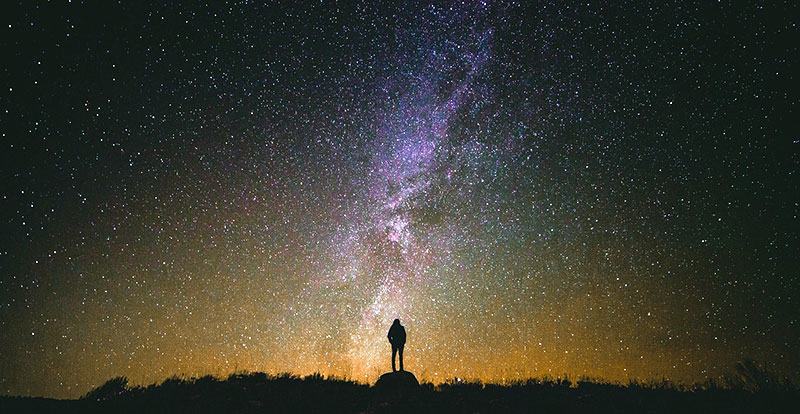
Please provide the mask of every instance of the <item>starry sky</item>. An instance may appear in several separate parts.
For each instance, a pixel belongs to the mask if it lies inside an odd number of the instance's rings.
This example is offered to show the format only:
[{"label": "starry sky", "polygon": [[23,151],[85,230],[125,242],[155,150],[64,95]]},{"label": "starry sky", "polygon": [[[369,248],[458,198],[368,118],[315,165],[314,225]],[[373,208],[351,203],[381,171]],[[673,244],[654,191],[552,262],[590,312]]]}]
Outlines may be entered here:
[{"label": "starry sky", "polygon": [[690,383],[730,372],[735,362],[748,357],[781,374],[800,372],[800,319],[797,95],[798,13],[794,2],[634,2],[626,4],[544,2],[362,3],[302,2],[265,5],[248,0],[215,5],[137,2],[64,1],[15,3],[2,16],[0,87],[0,224],[0,394],[75,398],[118,374],[144,385],[175,375],[224,375],[240,370],[335,375],[370,382],[391,367],[386,330],[399,317],[408,332],[405,367],[433,383],[456,377],[496,381],[547,375],[594,376],[616,381],[661,378]]}]

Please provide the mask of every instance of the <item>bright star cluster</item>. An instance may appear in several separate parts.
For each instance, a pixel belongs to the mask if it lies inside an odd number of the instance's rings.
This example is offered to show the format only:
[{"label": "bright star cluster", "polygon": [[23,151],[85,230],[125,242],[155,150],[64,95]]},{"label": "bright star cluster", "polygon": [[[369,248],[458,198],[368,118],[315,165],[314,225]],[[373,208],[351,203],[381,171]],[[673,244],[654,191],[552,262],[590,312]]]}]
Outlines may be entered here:
[{"label": "bright star cluster", "polygon": [[630,4],[474,1],[393,5],[365,2],[272,4],[244,1],[223,4],[67,1],[42,4],[22,1],[2,16],[1,114],[0,394],[75,398],[118,374],[144,385],[175,375],[224,375],[241,370],[336,375],[370,383],[390,367],[391,350],[385,334],[396,317],[408,330],[405,366],[423,380],[438,382],[455,377],[497,381],[538,376],[592,376],[616,381],[662,379],[690,383],[720,376],[746,357],[786,376],[800,372],[798,201],[798,138],[793,122],[799,96],[789,87],[797,77],[796,7],[791,2],[742,5],[701,2],[637,2]]}]

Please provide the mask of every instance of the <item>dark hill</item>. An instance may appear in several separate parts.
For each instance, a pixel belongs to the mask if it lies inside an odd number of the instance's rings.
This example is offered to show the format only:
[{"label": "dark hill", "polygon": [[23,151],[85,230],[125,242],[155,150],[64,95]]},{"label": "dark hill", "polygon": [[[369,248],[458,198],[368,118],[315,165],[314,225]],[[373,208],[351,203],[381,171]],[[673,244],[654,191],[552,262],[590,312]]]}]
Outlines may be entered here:
[{"label": "dark hill", "polygon": [[173,378],[145,387],[128,387],[125,377],[114,378],[78,400],[58,400],[38,398],[0,397],[0,413],[29,413],[36,412],[81,413],[113,412],[128,413],[159,413],[176,412],[199,413],[323,412],[330,413],[445,412],[465,413],[550,412],[591,413],[782,413],[797,412],[800,395],[796,389],[748,391],[744,389],[725,389],[711,384],[702,389],[682,390],[668,384],[650,385],[632,384],[627,386],[585,381],[574,384],[558,380],[530,380],[501,385],[454,381],[435,386],[429,383],[418,385],[412,373],[388,373],[373,387],[355,382],[313,375],[302,378],[288,374],[273,376],[262,373],[233,374],[225,380],[210,376],[190,379]]}]

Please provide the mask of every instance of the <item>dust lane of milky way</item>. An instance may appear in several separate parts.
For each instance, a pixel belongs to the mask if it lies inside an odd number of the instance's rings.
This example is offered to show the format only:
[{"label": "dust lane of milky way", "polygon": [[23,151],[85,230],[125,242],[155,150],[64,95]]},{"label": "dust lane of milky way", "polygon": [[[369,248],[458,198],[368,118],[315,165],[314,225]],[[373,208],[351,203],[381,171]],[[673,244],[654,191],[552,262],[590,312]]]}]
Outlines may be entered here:
[{"label": "dust lane of milky way", "polygon": [[786,87],[796,77],[796,7],[788,2],[763,5],[645,2],[624,7],[592,4],[463,2],[456,5],[235,5],[83,4],[14,5],[0,28],[7,62],[2,78],[2,237],[0,252],[0,394],[75,397],[119,374],[143,385],[174,375],[224,375],[238,370],[332,374],[372,382],[391,365],[386,330],[399,317],[409,333],[404,365],[422,379],[436,382],[456,377],[495,381],[549,375],[592,376],[616,380],[666,378],[687,383],[717,377],[748,357],[785,376],[798,373],[798,142],[789,125],[798,97]]}]

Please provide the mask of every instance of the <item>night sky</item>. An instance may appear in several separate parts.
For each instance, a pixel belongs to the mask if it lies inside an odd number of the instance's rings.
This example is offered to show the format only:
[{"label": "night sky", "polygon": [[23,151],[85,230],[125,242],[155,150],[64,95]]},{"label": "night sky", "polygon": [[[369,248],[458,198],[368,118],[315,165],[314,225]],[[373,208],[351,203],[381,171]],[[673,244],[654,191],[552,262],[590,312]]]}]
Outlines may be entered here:
[{"label": "night sky", "polygon": [[263,6],[246,1],[216,6],[65,1],[23,1],[2,12],[0,99],[0,230],[0,394],[75,397],[119,374],[144,385],[173,376],[225,375],[239,370],[340,375],[368,383],[390,368],[389,325],[399,317],[408,332],[404,365],[421,379],[437,382],[456,377],[495,381],[550,375],[591,376],[617,381],[659,379],[690,383],[732,372],[735,362],[749,357],[786,376],[800,373],[800,244],[797,105],[798,11],[793,2],[633,2],[629,5],[465,2],[454,5],[295,4]]}]

